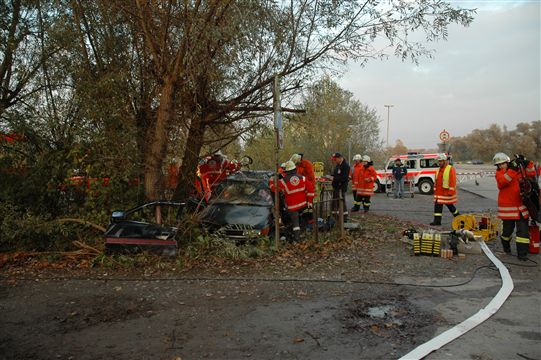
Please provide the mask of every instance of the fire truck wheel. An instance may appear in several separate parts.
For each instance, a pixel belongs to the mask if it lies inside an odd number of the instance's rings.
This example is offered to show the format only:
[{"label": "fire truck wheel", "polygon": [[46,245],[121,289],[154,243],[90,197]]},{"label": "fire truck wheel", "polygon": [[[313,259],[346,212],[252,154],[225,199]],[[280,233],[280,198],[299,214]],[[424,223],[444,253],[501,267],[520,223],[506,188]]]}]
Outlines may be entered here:
[{"label": "fire truck wheel", "polygon": [[420,193],[425,195],[432,194],[433,192],[433,186],[434,188],[433,182],[429,179],[421,179],[418,184],[418,188]]}]

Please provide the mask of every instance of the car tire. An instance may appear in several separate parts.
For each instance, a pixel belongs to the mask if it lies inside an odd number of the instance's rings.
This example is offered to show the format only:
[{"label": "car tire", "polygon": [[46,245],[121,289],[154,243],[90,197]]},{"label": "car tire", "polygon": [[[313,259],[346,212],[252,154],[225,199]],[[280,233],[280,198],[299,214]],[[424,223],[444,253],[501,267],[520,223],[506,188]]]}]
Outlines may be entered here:
[{"label": "car tire", "polygon": [[420,180],[417,186],[421,194],[426,195],[432,194],[434,189],[434,185],[431,179],[423,179],[421,180]]}]

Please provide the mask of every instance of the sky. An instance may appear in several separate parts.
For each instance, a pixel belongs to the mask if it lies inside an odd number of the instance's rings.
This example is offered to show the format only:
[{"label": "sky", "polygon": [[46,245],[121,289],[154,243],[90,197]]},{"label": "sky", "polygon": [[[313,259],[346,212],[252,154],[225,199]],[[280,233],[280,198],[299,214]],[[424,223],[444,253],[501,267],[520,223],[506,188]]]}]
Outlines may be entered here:
[{"label": "sky", "polygon": [[450,25],[448,40],[427,45],[435,51],[432,59],[422,58],[417,65],[391,57],[387,61],[372,60],[363,67],[355,63],[349,63],[345,74],[337,80],[341,87],[352,92],[355,99],[378,111],[380,118],[380,133],[385,145],[387,134],[387,109],[384,105],[394,105],[389,111],[389,143],[392,147],[399,138],[410,148],[435,148],[439,140],[439,133],[444,129],[448,131],[451,137],[466,135],[475,129],[483,129],[495,124],[513,129],[517,123],[541,120],[540,87],[541,0],[514,1],[510,0],[455,1],[451,4],[464,8],[478,8],[473,23],[468,27]]}]

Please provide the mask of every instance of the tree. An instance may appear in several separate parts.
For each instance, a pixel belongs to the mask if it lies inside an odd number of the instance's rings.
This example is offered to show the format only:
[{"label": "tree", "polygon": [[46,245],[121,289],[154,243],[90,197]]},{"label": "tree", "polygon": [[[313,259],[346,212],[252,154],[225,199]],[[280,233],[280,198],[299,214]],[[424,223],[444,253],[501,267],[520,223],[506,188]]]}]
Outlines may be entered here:
[{"label": "tree", "polygon": [[[356,153],[366,154],[375,151],[381,144],[379,137],[378,118],[375,110],[370,108],[354,99],[352,93],[341,88],[330,77],[326,76],[308,87],[302,96],[302,100],[298,107],[304,109],[305,113],[286,116],[285,126],[285,141],[282,161],[287,160],[292,153],[302,152],[310,160],[324,162],[327,169],[332,166],[329,159],[333,152],[341,152],[347,157]],[[273,169],[274,159],[268,155],[273,153],[274,143],[274,131],[270,128],[264,128],[253,135],[247,143],[246,152],[261,164],[260,168]]]}]

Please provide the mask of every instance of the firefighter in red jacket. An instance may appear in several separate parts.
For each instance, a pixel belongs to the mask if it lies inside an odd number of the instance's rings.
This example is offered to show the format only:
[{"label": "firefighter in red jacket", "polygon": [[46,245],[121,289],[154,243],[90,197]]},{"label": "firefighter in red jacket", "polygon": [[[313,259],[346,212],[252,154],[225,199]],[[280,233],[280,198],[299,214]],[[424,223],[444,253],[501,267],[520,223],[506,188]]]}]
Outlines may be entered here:
[{"label": "firefighter in red jacket", "polygon": [[312,163],[308,160],[304,159],[302,153],[297,153],[292,155],[290,159],[296,166],[297,174],[304,176],[307,182],[311,182],[313,187],[315,188],[315,177]]},{"label": "firefighter in red jacket", "polygon": [[438,170],[436,171],[434,189],[434,221],[429,225],[441,225],[441,223],[443,212],[443,205],[446,205],[449,210],[453,215],[455,217],[461,215],[454,204],[457,203],[456,180],[456,173],[455,168],[448,164],[447,157],[445,154],[439,154],[437,158],[439,166]]},{"label": "firefighter in red jacket", "polygon": [[201,179],[204,184],[208,184],[208,187],[212,190],[221,182],[225,179],[227,175],[230,168],[230,164],[222,153],[219,151],[210,156],[212,157],[206,161],[206,163],[202,164],[199,169],[201,175]]},{"label": "firefighter in red jacket", "polygon": [[[312,203],[314,196],[314,189],[310,182],[307,182],[304,176],[297,174],[295,164],[291,161],[287,161],[285,164],[285,174],[282,178],[278,180],[278,185],[279,191],[283,191],[286,205],[292,224],[294,238],[295,242],[300,240],[300,214],[307,208],[312,208]],[[272,178],[269,183],[270,189],[274,192],[276,188]]]},{"label": "firefighter in red jacket", "polygon": [[527,208],[523,205],[520,193],[519,181],[522,176],[517,167],[505,153],[496,153],[493,159],[493,164],[497,166],[496,180],[499,191],[498,198],[498,216],[502,221],[502,227],[501,242],[505,253],[511,253],[510,240],[516,226],[516,241],[517,257],[522,260],[527,260],[527,256],[529,249],[529,227],[528,222],[529,214]]},{"label": "firefighter in red jacket", "polygon": [[364,168],[362,161],[362,157],[360,154],[356,154],[353,158],[354,163],[353,170],[351,175],[352,181],[353,203],[353,208],[350,210],[353,212],[358,212],[362,204],[362,200],[360,195],[361,194],[357,195],[358,190],[360,190],[361,186],[362,171]]},{"label": "firefighter in red jacket", "polygon": [[371,197],[374,193],[374,184],[377,179],[377,173],[372,165],[373,163],[368,155],[364,155],[362,158],[363,167],[360,176],[360,180],[357,186],[357,199],[360,195],[360,200],[362,203],[364,212],[367,213],[371,205]]}]

